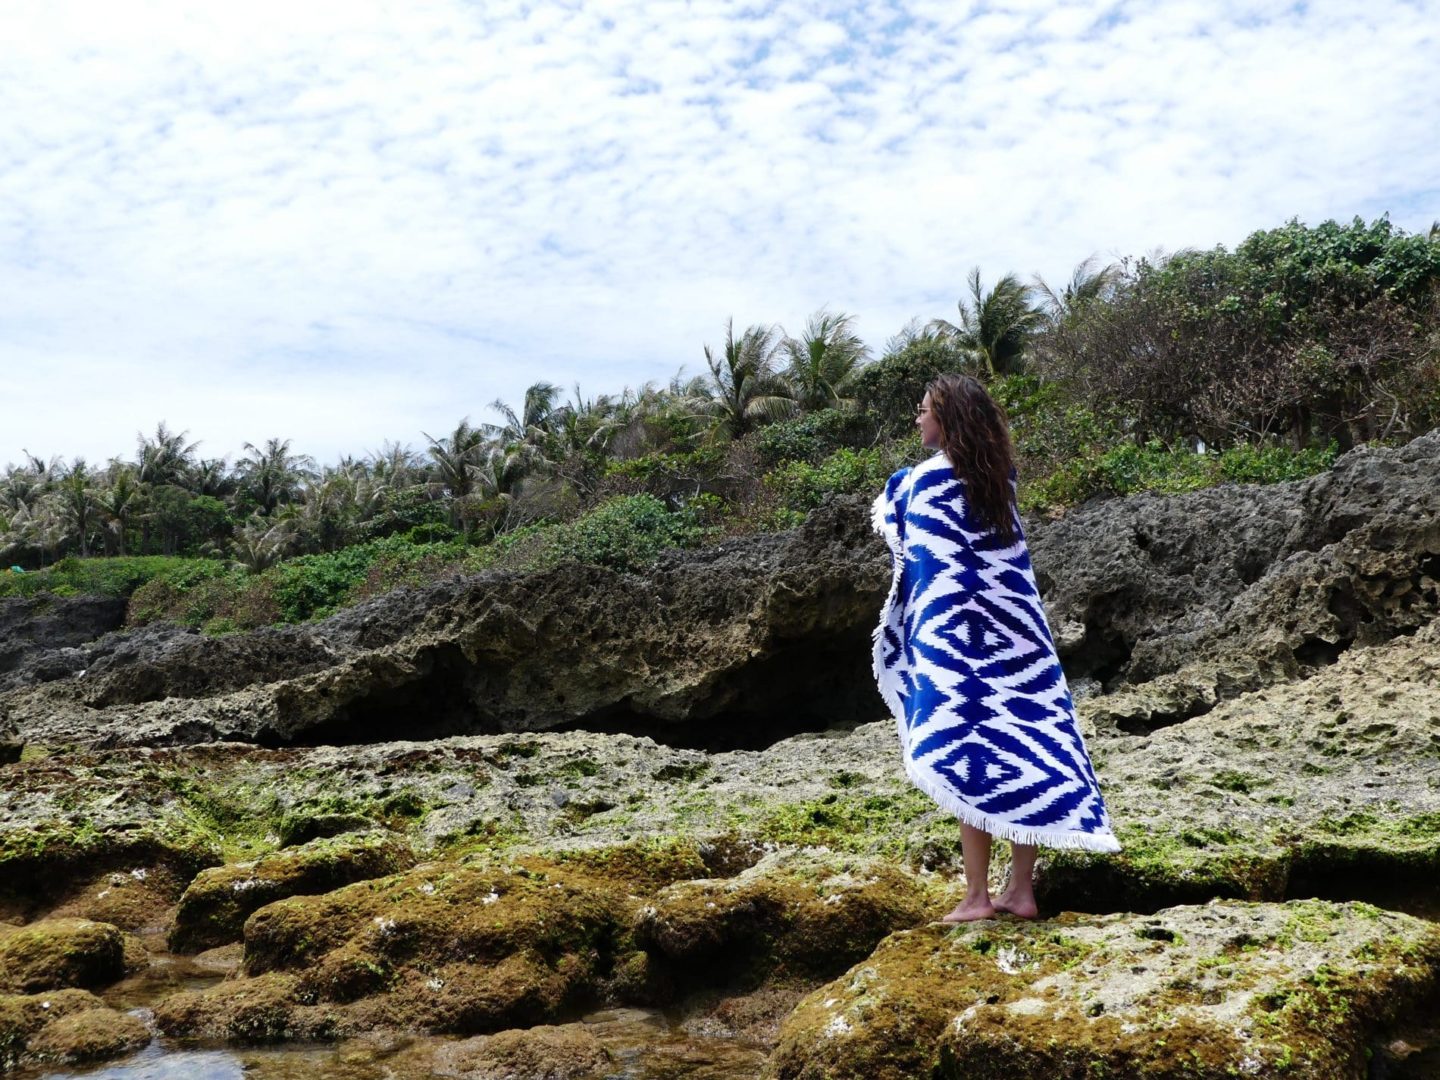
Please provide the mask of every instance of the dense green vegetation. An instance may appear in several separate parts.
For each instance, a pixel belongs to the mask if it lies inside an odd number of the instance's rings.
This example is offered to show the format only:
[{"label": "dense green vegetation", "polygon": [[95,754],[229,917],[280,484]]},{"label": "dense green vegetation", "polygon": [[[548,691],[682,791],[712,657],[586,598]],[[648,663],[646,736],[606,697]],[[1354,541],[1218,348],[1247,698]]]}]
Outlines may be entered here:
[{"label": "dense green vegetation", "polygon": [[1402,442],[1440,423],[1440,230],[1409,236],[1383,219],[1309,227],[1297,222],[1254,234],[1237,247],[1079,267],[1061,289],[1007,274],[987,290],[977,270],[970,275],[955,319],[910,324],[873,359],[844,314],[817,312],[799,337],[757,324],[703,349],[706,375],[588,399],[536,382],[518,410],[494,401],[495,423],[461,422],[417,451],[403,444],[320,468],[280,437],[249,446],[238,462],[203,458],[188,434],[163,426],[105,465],[31,458],[0,476],[0,559],[25,571],[0,574],[0,595],[44,591],[132,596],[131,620],[176,619],[217,630],[313,618],[402,584],[490,567],[533,569],[571,558],[630,570],[664,551],[750,531],[788,527],[834,493],[875,491],[894,468],[921,455],[911,413],[929,378],[960,369],[986,380],[1009,412],[1020,458],[1023,509],[1049,515],[1096,496],[1147,490],[1177,492],[1228,481],[1267,482],[1313,474],[1358,442]]}]

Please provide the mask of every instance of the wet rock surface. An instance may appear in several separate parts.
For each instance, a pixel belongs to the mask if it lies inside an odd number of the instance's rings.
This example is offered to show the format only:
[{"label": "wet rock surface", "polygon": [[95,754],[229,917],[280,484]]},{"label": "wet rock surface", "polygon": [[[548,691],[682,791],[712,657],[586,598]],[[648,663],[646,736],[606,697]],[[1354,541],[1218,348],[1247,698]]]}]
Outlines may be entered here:
[{"label": "wet rock surface", "polygon": [[194,952],[239,940],[246,918],[261,907],[289,896],[327,892],[353,882],[382,877],[408,868],[416,861],[407,844],[392,834],[374,833],[316,839],[296,847],[282,849],[253,861],[243,861],[201,871],[181,896],[170,936],[171,949],[181,952]]},{"label": "wet rock surface", "polygon": [[53,993],[30,995],[0,995],[0,1070],[51,1063],[80,1063],[114,1057],[141,1048],[149,1042],[150,1034],[144,1023],[137,1018],[106,1007],[100,999],[83,990],[66,989]]},{"label": "wet rock surface", "polygon": [[21,926],[0,924],[0,992],[28,994],[70,987],[93,988],[119,979],[126,971],[126,949],[123,934],[112,925],[80,919],[47,919]]}]

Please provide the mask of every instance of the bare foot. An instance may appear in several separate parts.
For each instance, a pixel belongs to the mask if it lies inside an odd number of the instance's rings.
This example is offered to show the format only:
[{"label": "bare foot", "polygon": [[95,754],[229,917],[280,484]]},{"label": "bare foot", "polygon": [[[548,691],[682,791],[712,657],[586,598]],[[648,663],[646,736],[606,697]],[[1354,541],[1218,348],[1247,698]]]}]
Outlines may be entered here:
[{"label": "bare foot", "polygon": [[1038,918],[1038,907],[1032,895],[1028,896],[1020,896],[1012,895],[1007,891],[994,898],[992,905],[995,911],[1007,913],[1022,919],[1031,920]]},{"label": "bare foot", "polygon": [[946,915],[941,918],[941,922],[953,924],[989,919],[994,917],[997,909],[989,900],[968,900],[964,901]]}]

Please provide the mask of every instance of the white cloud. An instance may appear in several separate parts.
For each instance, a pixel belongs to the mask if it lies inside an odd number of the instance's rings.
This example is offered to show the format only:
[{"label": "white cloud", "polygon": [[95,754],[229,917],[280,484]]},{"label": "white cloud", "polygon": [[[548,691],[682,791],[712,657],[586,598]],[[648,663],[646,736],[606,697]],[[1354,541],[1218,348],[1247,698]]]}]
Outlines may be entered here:
[{"label": "white cloud", "polygon": [[1440,215],[1440,151],[1430,130],[1440,95],[1440,0],[1205,3],[859,0],[851,5],[611,0],[601,3],[320,2],[219,5],[173,0],[123,8],[82,0],[8,9],[0,46],[0,288],[0,359],[11,385],[0,403],[0,461],[17,459],[22,447],[97,459],[131,450],[134,432],[165,418],[219,453],[276,433],[324,459],[441,429],[540,378],[601,393],[700,366],[702,342],[719,340],[726,317],[799,326],[821,304],[859,313],[862,332],[877,347],[911,316],[949,315],[969,266],[1063,278],[1085,256],[1227,243],[1296,215],[1310,221],[1395,210],[1396,224],[1418,230]]}]

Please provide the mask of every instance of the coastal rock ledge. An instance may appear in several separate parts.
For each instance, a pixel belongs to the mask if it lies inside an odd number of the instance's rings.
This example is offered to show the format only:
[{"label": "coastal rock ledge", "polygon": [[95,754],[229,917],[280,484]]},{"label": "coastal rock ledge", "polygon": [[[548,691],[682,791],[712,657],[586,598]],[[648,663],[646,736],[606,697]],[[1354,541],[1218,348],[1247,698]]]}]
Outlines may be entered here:
[{"label": "coastal rock ledge", "polygon": [[932,925],[891,935],[868,959],[806,998],[787,1019],[765,1075],[770,1080],[1011,1080],[1025,1076],[1057,1080],[1278,1077],[1294,1080],[1364,1080],[1386,1029],[1433,996],[1440,954],[1440,928],[1363,904],[1296,901],[1278,905],[1225,902],[1166,909],[1147,917],[1066,915],[1041,923],[989,922],[952,928]]}]

